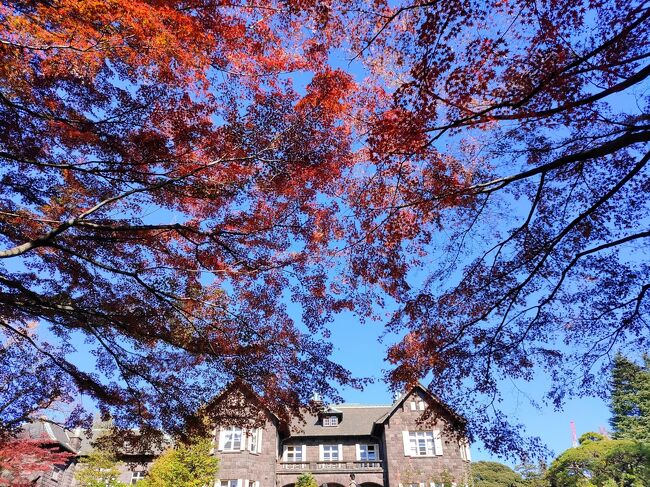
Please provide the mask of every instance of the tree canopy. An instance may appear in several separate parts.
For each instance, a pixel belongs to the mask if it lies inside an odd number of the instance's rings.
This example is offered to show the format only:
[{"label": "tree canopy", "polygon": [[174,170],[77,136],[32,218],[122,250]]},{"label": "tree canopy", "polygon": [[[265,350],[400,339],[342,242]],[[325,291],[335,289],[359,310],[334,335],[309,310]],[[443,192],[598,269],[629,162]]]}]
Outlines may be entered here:
[{"label": "tree canopy", "polygon": [[163,452],[152,464],[145,479],[138,482],[140,487],[201,487],[212,484],[218,471],[218,459],[210,453],[211,443],[210,439],[201,439],[188,444],[180,444]]},{"label": "tree canopy", "polygon": [[522,476],[506,465],[497,462],[489,461],[479,461],[471,464],[471,469],[474,487],[524,487],[528,485],[524,480]]},{"label": "tree canopy", "polygon": [[80,487],[124,487],[127,485],[119,481],[119,474],[118,461],[115,455],[111,452],[100,449],[96,449],[91,452],[81,457],[75,471],[75,479]]},{"label": "tree canopy", "polygon": [[612,372],[610,408],[612,415],[610,422],[616,439],[632,439],[644,442],[650,443],[650,358],[647,354],[643,356],[643,365],[641,366],[621,355],[616,355]]},{"label": "tree canopy", "polygon": [[296,483],[296,487],[318,487],[318,483],[312,473],[306,472],[298,476]]},{"label": "tree canopy", "polygon": [[632,440],[614,440],[606,438],[597,433],[585,433],[579,440],[579,446],[566,451],[553,461],[548,472],[548,477],[553,487],[596,486],[606,486],[641,487],[647,485],[650,481],[650,445]]},{"label": "tree canopy", "polygon": [[[61,373],[63,391],[91,397],[117,427],[180,434],[196,412],[228,382],[244,379],[278,416],[298,414],[314,391],[333,400],[339,385],[364,385],[331,359],[327,325],[336,313],[349,309],[360,319],[383,319],[385,304],[396,310],[385,328],[397,338],[387,352],[389,381],[397,389],[426,377],[432,390],[469,419],[468,435],[483,439],[495,453],[526,453],[536,448],[499,409],[501,379],[528,380],[545,370],[553,379],[547,398],[559,407],[566,395],[601,392],[611,351],[647,348],[648,230],[648,75],[650,9],[642,0],[554,1],[284,0],[264,2],[119,0],[94,2],[28,0],[0,6],[0,324],[4,341],[20,342],[43,361],[41,373]],[[74,361],[74,350],[93,358],[92,365]],[[302,309],[299,317],[289,314],[289,302]]]}]

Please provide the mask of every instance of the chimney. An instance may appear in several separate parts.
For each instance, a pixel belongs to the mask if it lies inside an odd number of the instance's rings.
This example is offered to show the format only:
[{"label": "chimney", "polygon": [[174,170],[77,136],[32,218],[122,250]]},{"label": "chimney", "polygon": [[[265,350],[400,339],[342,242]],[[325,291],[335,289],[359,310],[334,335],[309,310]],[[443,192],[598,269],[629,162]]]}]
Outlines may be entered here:
[{"label": "chimney", "polygon": [[82,439],[82,431],[80,427],[77,427],[72,433],[68,435],[70,444],[73,449],[78,452],[80,450]]}]

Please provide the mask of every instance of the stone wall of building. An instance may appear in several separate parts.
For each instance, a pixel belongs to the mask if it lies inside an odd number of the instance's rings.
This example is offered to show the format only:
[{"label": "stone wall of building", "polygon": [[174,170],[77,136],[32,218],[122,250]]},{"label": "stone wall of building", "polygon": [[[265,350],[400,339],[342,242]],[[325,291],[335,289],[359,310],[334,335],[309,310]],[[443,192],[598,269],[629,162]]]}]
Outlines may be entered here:
[{"label": "stone wall of building", "polygon": [[[413,401],[418,404],[425,399],[420,391],[415,390],[406,398],[386,423],[384,431],[387,465],[388,486],[392,487],[407,486],[411,484],[428,487],[434,482],[438,485],[444,481],[446,486],[450,482],[454,482],[460,487],[469,483],[469,462],[462,459],[458,438],[450,433],[449,428],[451,420],[448,414],[441,412],[441,416],[434,425],[428,424],[418,424],[418,420],[424,412],[418,407],[414,412],[409,404]],[[428,456],[405,456],[403,435],[403,431],[431,431],[439,430],[442,437],[442,455]],[[425,401],[426,407],[430,407]]]},{"label": "stone wall of building", "polygon": [[381,438],[369,436],[361,437],[340,437],[333,436],[329,437],[319,437],[315,438],[293,437],[287,439],[282,442],[280,453],[280,459],[282,459],[283,447],[288,445],[296,446],[305,445],[307,452],[305,461],[310,462],[316,462],[320,461],[320,445],[342,445],[342,456],[341,461],[356,461],[356,444],[376,444],[380,446],[379,459],[384,459],[384,453],[381,446]]},{"label": "stone wall of building", "polygon": [[[302,459],[305,468],[293,470],[278,469],[277,487],[285,487],[293,484],[302,471],[309,471],[313,473],[319,485],[326,484],[330,487],[341,485],[348,487],[351,481],[350,473],[354,473],[356,485],[366,484],[385,485],[384,472],[383,467],[373,468],[368,468],[368,462],[362,469],[357,462],[357,444],[373,444],[379,446],[379,460],[384,466],[384,454],[381,445],[381,438],[371,436],[343,437],[330,436],[328,437],[292,437],[284,440],[281,445],[280,456],[281,462],[284,446],[304,446],[306,450],[306,458]],[[339,462],[325,463],[320,460],[320,445],[341,445],[342,455]],[[280,466],[283,467],[287,464],[281,463]]]},{"label": "stone wall of building", "polygon": [[[224,480],[233,479],[255,481],[259,482],[258,487],[275,487],[276,467],[278,453],[278,431],[275,419],[269,418],[263,429],[260,453],[254,453],[247,450],[231,452],[218,451],[218,447],[215,453],[220,461],[217,477]],[[241,487],[249,487],[243,483]]]}]

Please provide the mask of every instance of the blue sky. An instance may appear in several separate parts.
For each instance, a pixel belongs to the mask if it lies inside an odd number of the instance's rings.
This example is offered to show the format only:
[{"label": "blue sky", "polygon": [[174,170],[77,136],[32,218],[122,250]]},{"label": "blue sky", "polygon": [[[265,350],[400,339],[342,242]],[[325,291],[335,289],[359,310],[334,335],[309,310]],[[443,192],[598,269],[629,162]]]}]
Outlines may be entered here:
[{"label": "blue sky", "polygon": [[[598,431],[601,426],[608,428],[609,414],[608,406],[604,400],[596,398],[581,398],[568,401],[562,411],[555,411],[552,405],[543,405],[538,409],[531,405],[530,398],[539,402],[548,385],[548,380],[541,372],[534,382],[523,384],[503,383],[504,397],[503,410],[513,421],[525,425],[528,435],[540,437],[556,455],[560,453],[571,446],[570,421],[574,420],[578,436],[588,431]],[[374,378],[375,382],[362,391],[350,389],[342,389],[342,395],[346,402],[372,404],[388,404],[392,402],[392,397],[387,384],[383,382],[381,371],[389,366],[384,360],[386,345],[377,342],[383,331],[382,323],[359,324],[353,315],[340,315],[331,326],[333,343],[335,344],[334,359],[349,369],[354,375]],[[472,460],[492,460],[505,462],[505,460],[494,456],[484,448],[482,444],[477,442],[472,445]]]}]

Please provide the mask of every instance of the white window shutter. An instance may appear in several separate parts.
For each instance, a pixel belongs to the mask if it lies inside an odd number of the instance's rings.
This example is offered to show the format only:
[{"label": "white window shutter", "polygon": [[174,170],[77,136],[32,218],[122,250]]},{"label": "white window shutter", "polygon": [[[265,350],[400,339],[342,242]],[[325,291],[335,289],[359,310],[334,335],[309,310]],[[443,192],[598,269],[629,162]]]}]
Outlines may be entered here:
[{"label": "white window shutter", "polygon": [[443,455],[442,442],[441,434],[439,430],[434,430],[433,433],[435,451],[435,455],[439,456]]},{"label": "white window shutter", "polygon": [[223,451],[223,448],[225,443],[225,439],[227,431],[225,429],[221,428],[220,429],[219,434],[218,447],[218,451]]},{"label": "white window shutter", "polygon": [[257,437],[257,449],[256,453],[261,453],[262,449],[262,444],[263,428],[259,428],[257,431],[258,436]]},{"label": "white window shutter", "polygon": [[375,456],[377,461],[379,461],[381,459],[379,449],[379,444],[375,444]]},{"label": "white window shutter", "polygon": [[338,446],[338,461],[342,461],[343,459],[343,446],[344,445],[340,444]]},{"label": "white window shutter", "polygon": [[214,428],[212,432],[212,437],[211,446],[209,452],[210,455],[213,455],[215,453],[215,449],[218,439],[217,437],[218,433],[218,429]]},{"label": "white window shutter", "polygon": [[302,445],[302,462],[306,462],[307,460],[307,449],[306,445]]},{"label": "white window shutter", "polygon": [[404,455],[407,456],[411,456],[409,433],[408,431],[403,431],[402,433],[403,437]]},{"label": "white window shutter", "polygon": [[287,447],[286,444],[283,448],[283,452],[282,459],[285,463],[287,460]]},{"label": "white window shutter", "polygon": [[356,453],[356,461],[360,461],[361,460],[360,451],[360,445],[358,444],[355,445]]},{"label": "white window shutter", "polygon": [[215,482],[214,486],[216,487],[220,487],[220,479],[216,479]]},{"label": "white window shutter", "polygon": [[471,461],[471,455],[470,444],[467,442],[464,443],[465,451],[465,456],[467,461]]},{"label": "white window shutter", "polygon": [[415,401],[411,401],[410,404],[410,408],[413,412],[414,411],[417,409],[417,405]]},{"label": "white window shutter", "polygon": [[243,487],[242,479],[237,479],[237,487]]},{"label": "white window shutter", "polygon": [[419,487],[425,487],[425,483],[421,482],[420,484],[419,482]]},{"label": "white window shutter", "polygon": [[424,401],[420,401],[419,404],[419,409],[421,410],[425,410],[426,403]]},{"label": "white window shutter", "polygon": [[319,460],[322,461],[324,460],[324,450],[323,445],[319,445]]},{"label": "white window shutter", "polygon": [[247,449],[247,445],[249,437],[246,429],[241,429],[241,434],[240,451],[243,451]]},{"label": "white window shutter", "polygon": [[248,479],[243,479],[243,487],[248,487]]}]

